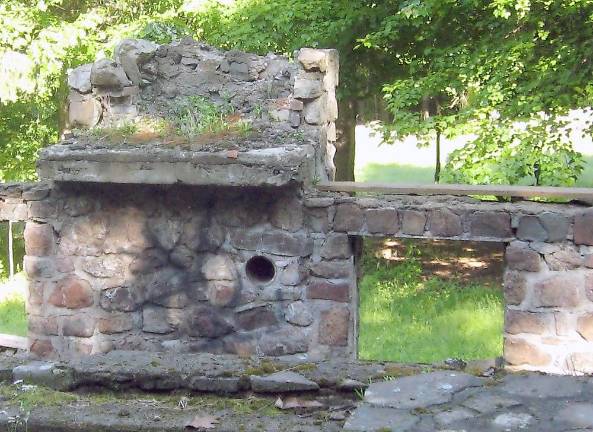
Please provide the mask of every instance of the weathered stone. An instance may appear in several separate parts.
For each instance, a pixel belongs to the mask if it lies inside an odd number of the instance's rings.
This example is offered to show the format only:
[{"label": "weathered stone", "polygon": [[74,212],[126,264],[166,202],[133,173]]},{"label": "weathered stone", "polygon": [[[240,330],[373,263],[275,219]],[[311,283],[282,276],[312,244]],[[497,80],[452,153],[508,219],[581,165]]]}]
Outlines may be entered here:
[{"label": "weathered stone", "polygon": [[552,314],[540,313],[533,313],[515,310],[507,310],[505,314],[505,332],[511,334],[530,333],[539,335],[550,332],[554,323]]},{"label": "weathered stone", "polygon": [[236,393],[244,389],[242,380],[238,377],[215,377],[197,376],[190,379],[189,384],[189,388],[195,391],[222,394],[229,394]]},{"label": "weathered stone", "polygon": [[539,215],[539,220],[542,225],[546,231],[549,242],[556,242],[566,240],[570,226],[570,222],[568,218],[562,215],[550,212],[546,212]]},{"label": "weathered stone", "polygon": [[289,233],[282,231],[265,231],[262,236],[262,246],[263,250],[269,253],[288,256],[299,256],[303,257],[311,255],[313,251],[313,242],[311,238],[301,233]]},{"label": "weathered stone", "polygon": [[75,385],[75,379],[72,369],[62,366],[52,362],[47,362],[36,361],[17,366],[12,371],[12,381],[21,381],[27,384],[47,387],[55,390],[64,391],[72,390]]},{"label": "weathered stone", "polygon": [[379,407],[386,407],[404,410],[419,408],[428,408],[434,405],[439,405],[449,402],[455,394],[469,387],[476,387],[482,385],[482,380],[474,376],[459,372],[442,371],[404,377],[389,381],[377,382],[371,384],[365,393],[364,402]]},{"label": "weathered stone", "polygon": [[51,358],[56,352],[51,340],[45,339],[33,339],[30,346],[29,350],[32,355],[38,358]]},{"label": "weathered stone", "polygon": [[29,256],[25,256],[23,262],[25,271],[29,278],[33,279],[44,278],[49,278],[54,275],[55,267],[53,259]]},{"label": "weathered stone", "polygon": [[270,375],[262,376],[250,375],[251,388],[253,392],[260,393],[285,393],[290,392],[313,391],[319,390],[319,385],[297,373],[290,371],[281,371]]},{"label": "weathered stone", "polygon": [[327,310],[321,312],[319,326],[319,342],[322,344],[336,346],[346,346],[348,343],[350,317],[350,313],[348,307],[342,306],[335,306]]},{"label": "weathered stone", "polygon": [[364,219],[364,212],[355,204],[339,204],[336,209],[336,213],[334,219],[334,230],[340,232],[358,232],[362,230]]},{"label": "weathered stone", "polygon": [[517,230],[517,236],[520,240],[533,241],[548,241],[548,234],[546,230],[538,217],[532,215],[528,215],[520,218],[519,223]]},{"label": "weathered stone", "polygon": [[571,377],[551,375],[532,374],[526,375],[514,375],[510,374],[503,378],[503,383],[497,388],[503,392],[515,396],[533,398],[541,400],[548,400],[553,393],[555,398],[572,398],[579,397],[583,391],[583,387]]},{"label": "weathered stone", "polygon": [[233,331],[233,326],[215,309],[208,307],[200,306],[193,311],[190,318],[189,327],[189,334],[192,336],[197,336],[209,338],[217,338],[228,334]]},{"label": "weathered stone", "polygon": [[327,53],[323,50],[308,48],[302,48],[298,53],[298,60],[304,68],[306,70],[318,70],[322,72],[325,72],[328,66],[328,60]]},{"label": "weathered stone", "polygon": [[527,286],[525,275],[519,272],[515,271],[507,271],[504,275],[503,281],[504,291],[504,295],[506,303],[510,305],[520,305],[525,298]]},{"label": "weathered stone", "polygon": [[83,95],[76,93],[71,93],[68,98],[68,123],[71,127],[86,128],[91,128],[97,125],[101,118],[103,111],[101,104],[93,95]]},{"label": "weathered stone", "polygon": [[116,334],[121,333],[132,330],[135,326],[135,322],[134,315],[130,314],[112,314],[107,318],[100,318],[97,323],[97,328],[100,333],[105,334]]},{"label": "weathered stone", "polygon": [[298,301],[292,303],[287,306],[285,313],[285,317],[286,321],[292,324],[299,326],[306,327],[312,324],[313,320],[313,317],[308,307],[302,301]]},{"label": "weathered stone", "polygon": [[160,249],[155,248],[144,251],[141,255],[136,257],[132,262],[129,267],[130,272],[133,274],[145,274],[163,267],[167,264],[168,258],[166,253]]},{"label": "weathered stone", "polygon": [[114,56],[116,61],[121,64],[128,77],[133,84],[138,85],[141,83],[141,78],[140,67],[154,56],[159,45],[149,41],[143,40],[125,39],[117,44],[114,51]]},{"label": "weathered stone", "polygon": [[301,99],[314,99],[320,97],[323,93],[323,84],[321,80],[306,76],[304,77],[300,76],[296,78],[294,88],[294,97]]},{"label": "weathered stone", "polygon": [[319,299],[330,300],[338,302],[347,303],[349,300],[350,294],[350,286],[346,283],[334,283],[322,281],[314,282],[309,285],[307,289],[307,297],[310,299]]},{"label": "weathered stone", "polygon": [[326,261],[321,261],[321,262],[312,264],[310,267],[312,274],[323,278],[334,279],[339,279],[348,278],[352,275],[353,269],[353,264],[349,261],[334,261],[330,262]]},{"label": "weathered stone", "polygon": [[48,224],[39,224],[32,222],[27,222],[24,232],[25,248],[26,255],[39,257],[51,255],[55,252],[55,241],[54,232],[52,226]]},{"label": "weathered stone", "polygon": [[110,312],[114,311],[127,312],[131,312],[137,309],[139,304],[135,296],[129,288],[123,287],[116,287],[105,290],[101,293],[100,304],[103,309]]},{"label": "weathered stone", "polygon": [[586,374],[590,375],[593,374],[593,353],[589,351],[584,352],[578,352],[572,353],[568,356],[566,364],[564,368],[565,371],[573,371],[576,373]]},{"label": "weathered stone", "polygon": [[27,321],[28,323],[28,329],[30,333],[41,335],[48,335],[57,336],[59,333],[58,319],[55,317],[48,317],[34,316],[29,313]]},{"label": "weathered stone", "polygon": [[330,234],[326,239],[321,249],[320,253],[321,257],[329,260],[334,259],[346,259],[352,257],[352,253],[349,236],[342,234]]},{"label": "weathered stone", "polygon": [[208,255],[206,258],[202,267],[202,272],[206,280],[229,281],[236,280],[237,276],[236,268],[231,258],[226,255]]},{"label": "weathered stone", "polygon": [[214,281],[208,281],[206,296],[210,303],[215,306],[228,306],[234,303],[238,295],[238,285],[235,281],[218,280]]},{"label": "weathered stone", "polygon": [[225,233],[219,225],[215,224],[211,224],[205,229],[201,221],[193,220],[185,224],[182,236],[182,241],[191,249],[197,252],[206,252],[215,250],[223,244],[225,237]]},{"label": "weathered stone", "polygon": [[92,289],[89,283],[85,280],[75,277],[68,277],[58,282],[56,287],[48,299],[49,303],[57,307],[63,307],[71,309],[79,309],[92,306],[94,302],[94,297]]},{"label": "weathered stone", "polygon": [[95,330],[96,322],[95,318],[91,316],[85,314],[83,315],[78,315],[68,316],[62,317],[62,331],[64,336],[79,337],[84,337],[84,338],[93,336]]},{"label": "weathered stone", "polygon": [[163,218],[163,219],[156,221],[149,227],[150,233],[155,244],[165,250],[170,251],[173,249],[179,240],[183,230],[183,226],[178,219],[168,218]]},{"label": "weathered stone", "polygon": [[68,84],[70,88],[75,90],[80,93],[89,93],[91,90],[91,72],[92,64],[84,64],[73,69],[68,75]]},{"label": "weathered stone", "polygon": [[579,267],[583,264],[583,258],[578,251],[572,248],[567,247],[559,251],[545,256],[545,260],[548,265],[549,269],[553,271],[563,271],[575,269]]},{"label": "weathered stone", "polygon": [[369,233],[394,234],[398,232],[399,228],[399,223],[398,214],[396,210],[392,208],[380,208],[376,209],[369,209],[365,211],[367,228]]},{"label": "weathered stone", "polygon": [[554,421],[559,422],[564,425],[569,425],[573,431],[577,428],[581,428],[577,430],[584,430],[593,428],[593,404],[588,402],[581,402],[579,403],[572,403],[562,409],[553,416]]},{"label": "weathered stone", "polygon": [[278,320],[271,305],[267,304],[259,305],[246,310],[241,311],[236,314],[236,322],[243,330],[253,330],[258,328],[272,326],[278,323]]},{"label": "weathered stone", "polygon": [[445,411],[439,413],[434,416],[435,422],[440,426],[446,426],[453,423],[475,417],[475,412],[469,409],[462,407],[455,407],[455,408]]},{"label": "weathered stone", "polygon": [[497,212],[486,212],[478,211],[471,216],[470,223],[470,231],[472,236],[485,237],[492,237],[502,239],[512,237],[511,220],[509,213]]},{"label": "weathered stone", "polygon": [[534,420],[533,416],[527,413],[503,413],[495,417],[493,424],[497,427],[501,428],[506,431],[519,430],[526,429]]},{"label": "weathered stone", "polygon": [[182,309],[188,305],[190,301],[187,293],[185,292],[173,293],[175,294],[166,295],[160,298],[153,298],[152,301],[155,304],[168,308],[178,309]]},{"label": "weathered stone", "polygon": [[579,294],[583,286],[583,279],[581,275],[577,273],[567,272],[566,273],[556,274],[548,277],[536,283],[533,288],[533,302],[535,306],[546,307],[576,307],[582,302]]},{"label": "weathered stone", "polygon": [[285,198],[278,201],[278,203],[273,208],[270,217],[270,223],[277,228],[293,232],[297,231],[303,227],[304,217],[302,203],[295,198]]},{"label": "weathered stone", "polygon": [[47,198],[50,192],[50,187],[46,184],[40,183],[35,185],[29,189],[23,191],[22,196],[23,200],[30,201],[38,201]]},{"label": "weathered stone", "polygon": [[579,334],[589,342],[593,342],[593,314],[587,314],[578,318],[577,323],[577,330]]},{"label": "weathered stone", "polygon": [[57,213],[57,211],[55,202],[47,201],[35,201],[27,203],[27,212],[28,218],[39,219],[47,219],[55,217]]},{"label": "weathered stone", "polygon": [[448,209],[442,209],[438,210],[432,210],[429,215],[429,229],[432,235],[440,237],[453,237],[461,235],[463,232],[463,227],[459,216]]},{"label": "weathered stone", "polygon": [[400,212],[402,219],[402,233],[409,235],[421,235],[424,233],[427,220],[426,214],[423,212],[412,210],[405,210]]},{"label": "weathered stone", "polygon": [[321,233],[326,233],[329,231],[330,223],[329,212],[327,208],[307,208],[305,212],[305,221],[306,225],[312,232]]},{"label": "weathered stone", "polygon": [[194,254],[192,250],[186,246],[182,245],[178,245],[169,253],[169,258],[172,264],[183,269],[187,269],[191,268],[194,258]]},{"label": "weathered stone", "polygon": [[540,350],[540,349],[524,340],[520,339],[515,339],[505,338],[504,347],[504,357],[505,361],[512,365],[522,365],[527,364],[531,366],[547,366],[551,361],[551,357],[546,353]]},{"label": "weathered stone", "polygon": [[283,356],[301,353],[306,353],[309,349],[309,344],[310,336],[309,329],[301,327],[288,326],[282,327],[277,330],[270,329],[263,334],[258,341],[256,353],[262,354],[268,356]]},{"label": "weathered stone", "polygon": [[507,247],[505,254],[506,262],[510,269],[531,272],[538,272],[541,267],[541,258],[539,253],[531,249],[525,245],[523,245],[516,243],[511,243],[511,245]]},{"label": "weathered stone", "polygon": [[114,88],[118,89],[127,86],[131,84],[127,77],[123,68],[120,64],[108,59],[102,59],[93,63],[91,70],[91,82],[93,86]]},{"label": "weathered stone", "polygon": [[582,244],[585,245],[593,245],[593,210],[588,210],[576,215],[575,218],[573,230],[574,242],[578,245]]},{"label": "weathered stone", "polygon": [[419,421],[419,417],[409,412],[385,408],[371,406],[367,404],[361,404],[356,410],[348,419],[345,424],[343,430],[350,432],[386,431],[397,432],[405,432],[412,431],[415,426]]},{"label": "weathered stone", "polygon": [[81,265],[83,270],[90,275],[97,278],[111,278],[117,276],[121,276],[125,274],[125,268],[129,266],[125,261],[127,257],[121,257],[113,255],[107,255],[100,257],[88,257],[83,259]]},{"label": "weathered stone", "polygon": [[104,244],[107,234],[107,219],[99,215],[87,216],[78,218],[71,224],[69,224],[63,228],[60,234],[59,252],[64,255],[98,256],[102,253]]},{"label": "weathered stone", "polygon": [[289,264],[281,271],[280,276],[280,281],[283,285],[294,286],[299,285],[305,277],[305,274],[303,269],[299,262],[294,262]]}]

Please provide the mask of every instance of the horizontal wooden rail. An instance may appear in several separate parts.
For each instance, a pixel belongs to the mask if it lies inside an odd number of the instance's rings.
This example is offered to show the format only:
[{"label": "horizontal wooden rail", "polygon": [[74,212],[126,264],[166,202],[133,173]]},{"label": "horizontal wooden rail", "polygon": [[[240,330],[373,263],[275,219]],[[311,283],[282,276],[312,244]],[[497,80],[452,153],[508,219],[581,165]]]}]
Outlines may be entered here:
[{"label": "horizontal wooden rail", "polygon": [[0,334],[0,347],[4,347],[24,350],[28,350],[29,347],[28,342],[28,338],[24,337],[6,334]]},{"label": "horizontal wooden rail", "polygon": [[459,196],[482,195],[528,198],[540,197],[553,198],[564,198],[574,200],[580,200],[593,203],[593,188],[547,187],[492,185],[430,184],[399,184],[352,182],[320,182],[316,188],[322,191],[372,193],[398,195],[452,195]]}]

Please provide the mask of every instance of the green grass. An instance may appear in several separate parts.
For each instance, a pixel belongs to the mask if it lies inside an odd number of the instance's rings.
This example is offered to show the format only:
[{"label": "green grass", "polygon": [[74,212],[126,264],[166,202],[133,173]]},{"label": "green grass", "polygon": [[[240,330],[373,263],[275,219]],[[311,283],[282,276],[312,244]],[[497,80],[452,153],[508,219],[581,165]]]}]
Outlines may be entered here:
[{"label": "green grass", "polygon": [[25,302],[22,297],[14,296],[6,299],[0,303],[0,333],[5,334],[10,334],[20,336],[26,336],[28,331],[27,324],[27,318],[25,308]]},{"label": "green grass", "polygon": [[421,265],[417,257],[410,253],[405,261],[398,264],[389,264],[366,253],[363,264],[364,275],[359,285],[360,304],[359,343],[359,358],[367,360],[385,360],[408,363],[431,363],[453,357],[468,360],[493,358],[502,355],[503,300],[501,291],[488,286],[475,284],[465,285],[433,277],[423,282]]}]

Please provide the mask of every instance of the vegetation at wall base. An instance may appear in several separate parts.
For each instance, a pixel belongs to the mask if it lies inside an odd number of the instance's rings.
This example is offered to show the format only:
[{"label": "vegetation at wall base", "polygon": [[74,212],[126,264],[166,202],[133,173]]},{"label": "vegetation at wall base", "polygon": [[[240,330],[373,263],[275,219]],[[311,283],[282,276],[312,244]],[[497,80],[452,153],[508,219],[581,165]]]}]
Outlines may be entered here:
[{"label": "vegetation at wall base", "polygon": [[366,248],[362,264],[363,276],[359,283],[359,358],[366,360],[380,360],[407,363],[431,363],[453,358],[468,360],[495,358],[502,355],[503,301],[501,289],[487,284],[472,283],[468,284],[432,277],[423,281],[419,250],[410,241],[407,245],[406,259],[396,264],[376,257],[373,249]]}]

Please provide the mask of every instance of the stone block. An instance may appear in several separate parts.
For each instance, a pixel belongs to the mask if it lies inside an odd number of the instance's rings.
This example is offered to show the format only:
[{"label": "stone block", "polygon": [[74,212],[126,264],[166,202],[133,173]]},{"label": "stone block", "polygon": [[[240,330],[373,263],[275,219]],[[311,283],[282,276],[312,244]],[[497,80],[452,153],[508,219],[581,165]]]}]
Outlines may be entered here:
[{"label": "stone block", "polygon": [[504,358],[506,362],[512,365],[548,366],[552,359],[549,355],[533,345],[522,339],[509,338],[505,338],[504,347]]},{"label": "stone block", "polygon": [[300,75],[295,79],[294,92],[294,97],[300,99],[314,99],[320,97],[324,91],[323,87],[322,76],[318,76],[318,74],[312,74],[313,76],[304,75]]},{"label": "stone block", "polygon": [[330,262],[326,261],[320,261],[322,262],[311,264],[310,269],[312,274],[319,277],[331,279],[341,279],[348,278],[352,275],[354,270],[353,265],[350,261],[334,261]]},{"label": "stone block", "polygon": [[298,256],[303,257],[311,255],[313,251],[313,240],[303,233],[290,233],[283,231],[265,231],[262,235],[262,247],[263,251],[277,255],[290,256]]},{"label": "stone block", "polygon": [[319,326],[319,343],[332,346],[347,346],[348,342],[350,314],[348,307],[344,306],[335,306],[327,310],[321,312]]},{"label": "stone block", "polygon": [[330,220],[328,208],[307,208],[305,212],[305,223],[308,229],[316,233],[327,233],[330,228]]},{"label": "stone block", "polygon": [[322,258],[330,260],[335,259],[346,259],[352,257],[352,251],[348,235],[344,234],[329,234],[322,246],[320,254]]},{"label": "stone block", "polygon": [[281,371],[265,376],[250,375],[251,388],[255,393],[280,393],[310,391],[315,391],[319,390],[319,385],[303,376],[292,371]]},{"label": "stone block", "polygon": [[336,213],[334,219],[334,230],[340,232],[360,232],[362,229],[364,221],[364,212],[355,204],[347,203],[338,205],[336,209]]},{"label": "stone block", "polygon": [[139,305],[139,301],[133,293],[130,288],[124,287],[115,287],[102,291],[100,299],[100,304],[103,309],[110,312],[114,311],[127,312],[135,311]]},{"label": "stone block", "polygon": [[224,317],[220,311],[214,308],[206,306],[198,306],[191,312],[189,323],[189,336],[210,338],[210,339],[222,337],[230,333],[234,330],[233,325]]},{"label": "stone block", "polygon": [[583,286],[583,279],[581,274],[570,272],[562,272],[564,273],[555,274],[544,279],[536,283],[533,288],[533,305],[541,307],[561,307],[572,308],[581,305],[581,298],[580,293]]},{"label": "stone block", "polygon": [[75,128],[79,128],[90,129],[98,124],[101,118],[103,111],[101,103],[92,95],[83,95],[76,92],[71,92],[68,98],[68,126]]},{"label": "stone block", "polygon": [[505,302],[510,305],[518,305],[522,303],[526,296],[527,284],[526,280],[525,275],[519,272],[515,271],[507,271],[504,275],[503,285],[504,287],[504,294]]},{"label": "stone block", "polygon": [[539,215],[540,222],[546,231],[547,233],[547,241],[552,242],[556,242],[565,240],[567,238],[570,226],[570,220],[566,217],[556,213],[546,212]]},{"label": "stone block", "polygon": [[32,339],[30,346],[29,351],[34,357],[41,358],[51,358],[55,356],[56,352],[50,339]]},{"label": "stone block", "polygon": [[305,273],[299,262],[294,262],[287,265],[280,273],[280,282],[284,285],[291,286],[295,286],[300,284],[305,277]]},{"label": "stone block", "polygon": [[509,334],[515,334],[526,333],[542,335],[543,334],[550,333],[554,322],[554,318],[552,314],[544,313],[536,313],[514,310],[507,310],[505,314],[505,332]]},{"label": "stone block", "polygon": [[546,230],[538,217],[533,215],[526,215],[528,216],[523,216],[519,219],[519,223],[517,229],[517,236],[520,240],[531,241],[548,241],[548,234]]},{"label": "stone block", "polygon": [[39,257],[44,256],[48,256],[53,254],[55,250],[55,238],[52,226],[48,224],[39,224],[32,222],[27,222],[24,232],[25,248],[26,255]]},{"label": "stone block", "polygon": [[92,64],[84,64],[73,69],[68,75],[68,86],[73,89],[80,93],[89,93],[91,90],[91,82],[90,80]]},{"label": "stone block", "polygon": [[62,317],[62,328],[63,336],[70,337],[84,337],[84,338],[93,336],[95,330],[96,322],[95,318],[85,314],[86,315],[80,315],[66,316]]},{"label": "stone block", "polygon": [[27,319],[29,332],[37,335],[54,336],[59,335],[59,331],[58,320],[56,317],[51,317],[35,316],[29,314]]},{"label": "stone block", "polygon": [[350,285],[347,283],[334,283],[322,281],[314,282],[309,285],[307,291],[307,298],[312,299],[317,299],[328,300],[345,303],[349,302],[350,294]]},{"label": "stone block", "polygon": [[142,330],[147,333],[162,334],[167,334],[172,332],[176,329],[172,324],[170,315],[174,310],[156,306],[148,305],[143,306],[143,323]]},{"label": "stone block", "polygon": [[29,256],[25,256],[23,262],[25,271],[30,279],[51,278],[55,273],[55,268],[54,261],[50,258],[44,258]]},{"label": "stone block", "polygon": [[49,185],[43,183],[36,184],[29,189],[23,191],[22,196],[23,200],[28,201],[37,201],[42,200],[48,197],[51,189]]},{"label": "stone block", "polygon": [[424,233],[427,221],[427,218],[425,212],[418,211],[412,210],[404,210],[400,212],[402,220],[402,233],[408,235],[421,235]]},{"label": "stone block", "polygon": [[593,353],[589,351],[585,352],[580,352],[572,353],[567,360],[567,362],[565,370],[572,371],[574,370],[575,372],[589,375],[593,373]]},{"label": "stone block", "polygon": [[400,226],[397,211],[392,208],[378,208],[376,209],[367,209],[365,212],[367,228],[369,233],[378,234],[394,234],[398,232]]},{"label": "stone block", "polygon": [[266,331],[260,338],[257,345],[258,352],[268,356],[282,356],[308,352],[309,347],[309,340],[310,338],[308,328],[288,326],[276,330]]},{"label": "stone block", "polygon": [[236,313],[236,322],[242,329],[250,331],[259,328],[272,326],[278,323],[278,320],[272,306],[268,304],[259,305]]},{"label": "stone block", "polygon": [[589,313],[582,316],[578,318],[577,323],[577,331],[583,338],[589,342],[593,342],[593,314]]},{"label": "stone block", "polygon": [[228,306],[234,303],[239,295],[238,283],[235,281],[217,280],[219,281],[208,281],[206,296],[208,300],[212,305],[221,307]]},{"label": "stone block", "polygon": [[545,255],[545,260],[548,265],[549,269],[553,271],[563,271],[575,269],[579,267],[583,264],[583,258],[580,253],[580,252],[571,247],[564,247],[563,249],[553,253]]},{"label": "stone block", "polygon": [[204,261],[202,268],[202,272],[206,280],[232,281],[237,279],[237,271],[233,261],[228,255],[208,255]]},{"label": "stone block", "polygon": [[285,317],[286,321],[294,325],[304,327],[311,325],[313,321],[313,317],[309,309],[305,303],[301,301],[297,301],[292,303],[287,306],[285,313]]},{"label": "stone block", "polygon": [[97,328],[100,333],[109,335],[123,333],[131,330],[136,327],[135,318],[133,314],[112,314],[106,318],[100,318],[97,323]]},{"label": "stone block", "polygon": [[531,272],[538,272],[541,268],[541,258],[539,253],[531,249],[527,245],[512,243],[507,248],[505,254],[505,260],[510,269]]},{"label": "stone block", "polygon": [[82,258],[80,262],[83,271],[94,277],[101,279],[125,275],[126,269],[130,266],[126,262],[129,258],[125,256],[111,255],[106,255],[99,257],[90,257]]},{"label": "stone block", "polygon": [[154,304],[168,308],[178,309],[182,309],[189,304],[190,300],[186,292],[181,292],[172,294],[168,295],[165,295],[159,298],[154,298],[151,300]]},{"label": "stone block", "polygon": [[90,80],[93,86],[120,89],[131,84],[123,68],[120,64],[108,59],[101,59],[92,64]]},{"label": "stone block", "polygon": [[461,217],[450,210],[445,208],[446,209],[432,210],[429,214],[429,229],[432,235],[439,237],[455,237],[461,235],[463,232]]},{"label": "stone block", "polygon": [[135,257],[128,268],[132,274],[146,274],[152,272],[165,266],[168,261],[168,257],[166,253],[160,249],[156,248],[145,250],[141,255]]},{"label": "stone block", "polygon": [[511,225],[511,219],[509,213],[499,212],[487,212],[479,211],[472,214],[470,221],[470,231],[472,236],[481,237],[488,237],[504,239],[513,236]]},{"label": "stone block", "polygon": [[94,296],[93,291],[88,281],[73,276],[71,277],[67,277],[58,282],[56,287],[48,299],[49,303],[57,307],[64,307],[70,309],[79,309],[92,306],[94,302]]},{"label": "stone block", "polygon": [[195,256],[194,252],[188,247],[184,245],[176,245],[169,255],[169,259],[173,265],[182,269],[187,269],[191,268],[194,260]]},{"label": "stone block", "polygon": [[328,65],[328,57],[327,53],[323,50],[308,48],[303,48],[299,50],[297,58],[305,70],[312,71],[317,70],[321,72],[326,72]]},{"label": "stone block", "polygon": [[27,207],[28,217],[32,219],[43,219],[54,218],[57,213],[56,204],[52,202],[44,201],[33,201],[27,203]]},{"label": "stone block", "polygon": [[593,245],[593,209],[589,209],[577,215],[576,214],[575,218],[573,230],[574,242],[578,245]]},{"label": "stone block", "polygon": [[304,220],[303,206],[301,202],[295,198],[281,198],[273,207],[270,216],[270,221],[273,226],[282,230],[293,232],[300,230],[303,226]]}]

